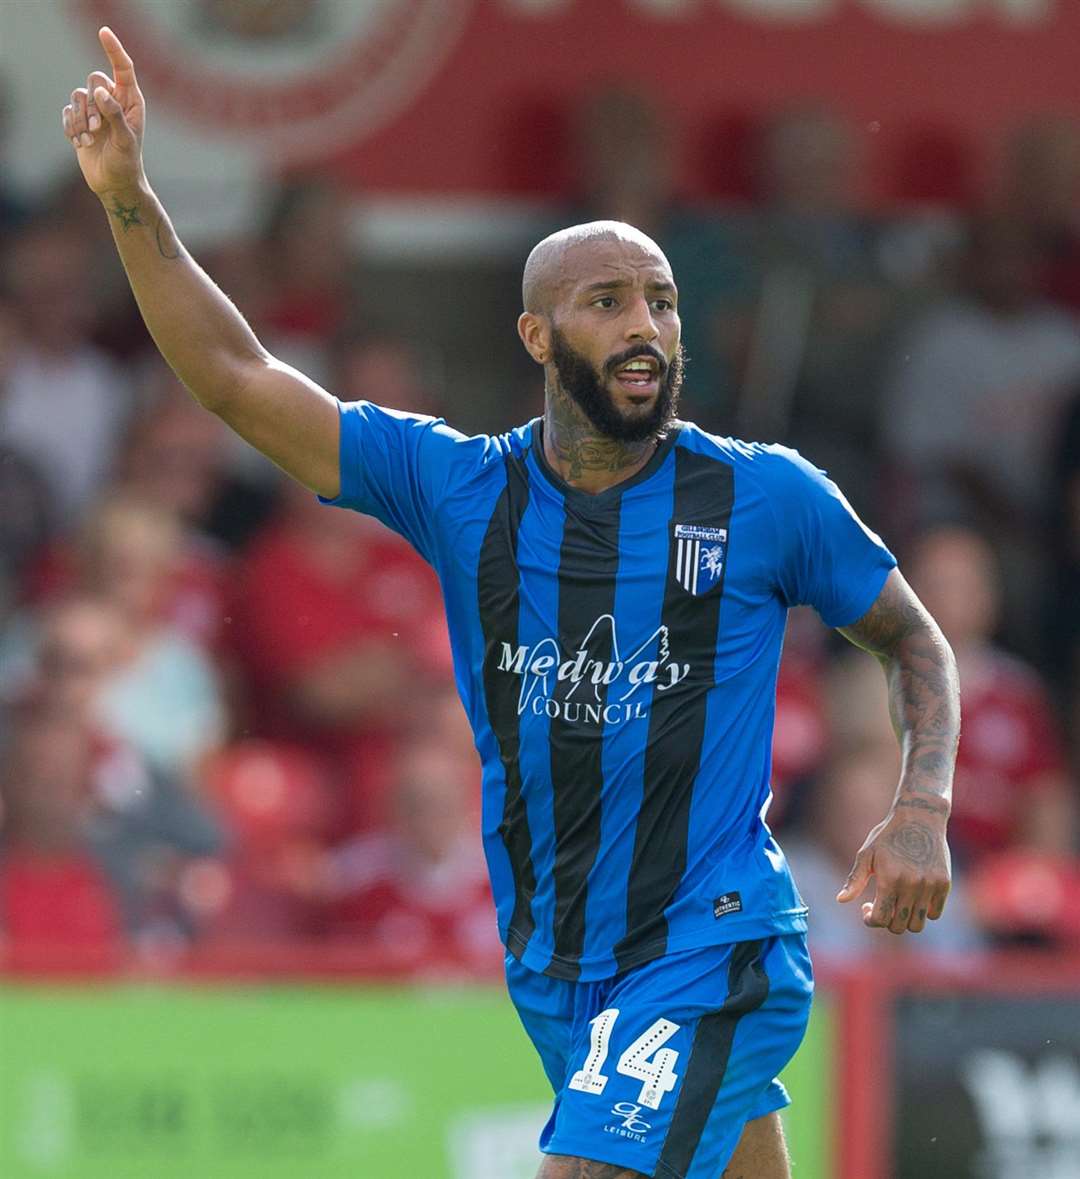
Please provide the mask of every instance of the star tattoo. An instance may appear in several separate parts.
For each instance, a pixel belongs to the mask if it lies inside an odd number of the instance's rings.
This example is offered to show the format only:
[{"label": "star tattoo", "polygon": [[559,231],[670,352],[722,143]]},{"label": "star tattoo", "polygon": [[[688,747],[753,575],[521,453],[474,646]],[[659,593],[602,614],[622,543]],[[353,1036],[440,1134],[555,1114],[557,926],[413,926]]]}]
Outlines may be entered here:
[{"label": "star tattoo", "polygon": [[120,222],[125,232],[134,225],[143,225],[136,203],[126,207],[119,200],[115,200],[111,212]]}]

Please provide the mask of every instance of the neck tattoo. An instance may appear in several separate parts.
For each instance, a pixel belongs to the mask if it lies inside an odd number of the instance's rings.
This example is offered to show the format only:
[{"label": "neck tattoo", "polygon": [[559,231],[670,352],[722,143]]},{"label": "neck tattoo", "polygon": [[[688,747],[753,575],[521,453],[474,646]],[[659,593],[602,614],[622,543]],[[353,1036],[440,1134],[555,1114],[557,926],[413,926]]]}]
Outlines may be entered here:
[{"label": "neck tattoo", "polygon": [[630,442],[613,439],[599,433],[582,411],[554,381],[548,383],[544,417],[544,440],[548,458],[567,482],[604,485],[603,476],[624,473],[630,474],[643,467],[659,445],[660,439],[655,437]]}]

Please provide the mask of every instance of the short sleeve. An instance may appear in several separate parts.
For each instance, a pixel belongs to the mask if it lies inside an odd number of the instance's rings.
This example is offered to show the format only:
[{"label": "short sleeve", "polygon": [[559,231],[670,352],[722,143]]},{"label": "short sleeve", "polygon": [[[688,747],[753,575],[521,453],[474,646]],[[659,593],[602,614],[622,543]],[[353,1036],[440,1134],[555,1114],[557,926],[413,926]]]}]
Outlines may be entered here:
[{"label": "short sleeve", "polygon": [[460,466],[468,461],[468,439],[440,419],[386,409],[366,401],[339,403],[340,423],[340,494],[333,500],[320,497],[323,503],[352,509],[374,516],[403,536],[430,562],[434,556],[435,516],[446,489]]},{"label": "short sleeve", "polygon": [[828,626],[837,627],[853,624],[871,608],[897,560],[879,537],[864,525],[834,481],[791,449],[771,446],[773,460],[770,483],[767,492],[778,531],[778,590],[787,606],[808,605],[814,607]]}]

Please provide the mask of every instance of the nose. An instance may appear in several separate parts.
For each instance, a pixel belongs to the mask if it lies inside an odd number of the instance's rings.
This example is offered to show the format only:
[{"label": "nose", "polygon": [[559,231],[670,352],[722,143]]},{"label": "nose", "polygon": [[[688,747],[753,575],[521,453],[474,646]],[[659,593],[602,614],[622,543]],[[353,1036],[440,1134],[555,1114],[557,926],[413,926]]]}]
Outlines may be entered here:
[{"label": "nose", "polygon": [[631,305],[625,334],[628,341],[642,341],[650,344],[659,337],[659,330],[653,318],[649,301],[643,296],[633,301]]}]

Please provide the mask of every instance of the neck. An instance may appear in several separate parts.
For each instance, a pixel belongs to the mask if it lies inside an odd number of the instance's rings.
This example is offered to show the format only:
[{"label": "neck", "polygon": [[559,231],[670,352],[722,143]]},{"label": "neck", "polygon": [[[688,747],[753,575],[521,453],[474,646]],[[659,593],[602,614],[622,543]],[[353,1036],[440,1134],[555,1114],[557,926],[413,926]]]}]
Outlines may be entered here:
[{"label": "neck", "polygon": [[600,433],[586,417],[578,405],[555,383],[550,381],[546,390],[543,441],[545,457],[549,465],[571,486],[590,493],[598,493],[632,476],[646,464],[655,452],[658,439],[653,437],[631,442],[614,439]]}]

